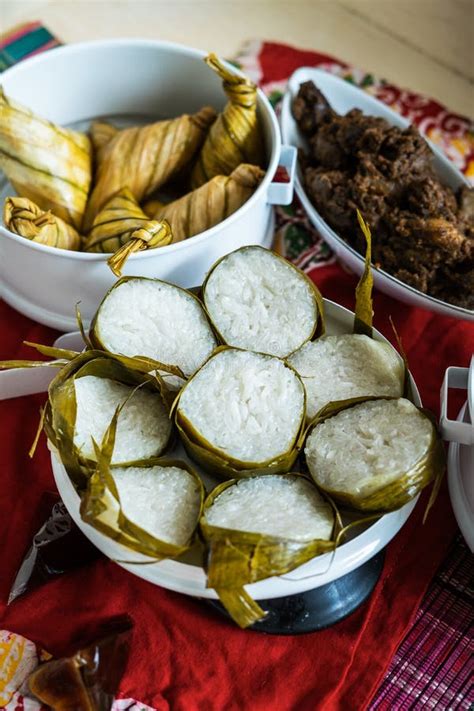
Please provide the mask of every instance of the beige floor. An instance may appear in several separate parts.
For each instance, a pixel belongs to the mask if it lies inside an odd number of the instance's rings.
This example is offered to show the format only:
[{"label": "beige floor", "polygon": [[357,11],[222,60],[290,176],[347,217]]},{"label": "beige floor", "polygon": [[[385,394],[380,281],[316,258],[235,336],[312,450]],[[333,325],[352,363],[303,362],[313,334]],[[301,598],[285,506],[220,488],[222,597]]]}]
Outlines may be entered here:
[{"label": "beige floor", "polygon": [[469,115],[474,115],[474,0],[245,0],[0,0],[0,25],[2,31],[19,22],[39,19],[66,42],[97,38],[125,36],[143,36],[177,41],[231,56],[246,39],[264,38],[283,41],[303,47],[321,50],[385,77],[399,85],[436,97],[453,110]]}]

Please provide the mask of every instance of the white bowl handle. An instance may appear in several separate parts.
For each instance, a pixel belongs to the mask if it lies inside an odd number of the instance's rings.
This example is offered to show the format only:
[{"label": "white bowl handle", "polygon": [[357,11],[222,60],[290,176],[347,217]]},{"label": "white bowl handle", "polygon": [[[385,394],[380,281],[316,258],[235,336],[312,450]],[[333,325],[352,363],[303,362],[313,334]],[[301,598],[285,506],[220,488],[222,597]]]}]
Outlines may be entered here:
[{"label": "white bowl handle", "polygon": [[[11,369],[0,371],[0,400],[4,400],[39,393],[46,392],[51,381],[57,373],[56,368],[47,366],[43,367],[39,367]],[[54,346],[60,348],[81,351],[84,347],[84,343],[80,332],[73,332],[61,336],[55,341]]]},{"label": "white bowl handle", "polygon": [[[456,442],[467,445],[474,445],[474,423],[472,422],[474,415],[474,355],[471,360],[470,368],[449,367],[446,371],[440,394],[441,413],[440,418],[440,429],[443,439]],[[447,414],[448,406],[448,394],[449,388],[464,389],[468,389],[468,405],[471,421],[471,423],[461,422],[449,419]]]},{"label": "white bowl handle", "polygon": [[284,145],[281,148],[278,167],[274,177],[268,188],[267,197],[267,203],[274,205],[287,205],[291,203],[293,199],[294,183],[296,167],[297,150],[294,146]]}]

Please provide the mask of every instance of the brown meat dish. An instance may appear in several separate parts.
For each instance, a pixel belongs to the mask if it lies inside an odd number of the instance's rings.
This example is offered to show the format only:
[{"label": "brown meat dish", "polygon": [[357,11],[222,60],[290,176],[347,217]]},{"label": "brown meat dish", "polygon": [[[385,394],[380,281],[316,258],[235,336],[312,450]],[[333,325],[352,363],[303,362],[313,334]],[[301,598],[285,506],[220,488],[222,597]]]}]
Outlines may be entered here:
[{"label": "brown meat dish", "polygon": [[416,128],[412,126],[404,130],[390,125],[385,119],[365,115],[355,108],[343,116],[337,114],[314,84],[310,81],[302,84],[293,104],[293,114],[308,142],[309,152],[301,156],[306,191],[320,214],[341,237],[363,255],[365,248],[364,239],[358,227],[356,212],[357,207],[371,228],[373,240],[373,261],[378,266],[418,290],[450,303],[474,310],[474,190],[464,187],[456,194],[448,187],[441,184],[433,168],[433,155],[428,145]]}]

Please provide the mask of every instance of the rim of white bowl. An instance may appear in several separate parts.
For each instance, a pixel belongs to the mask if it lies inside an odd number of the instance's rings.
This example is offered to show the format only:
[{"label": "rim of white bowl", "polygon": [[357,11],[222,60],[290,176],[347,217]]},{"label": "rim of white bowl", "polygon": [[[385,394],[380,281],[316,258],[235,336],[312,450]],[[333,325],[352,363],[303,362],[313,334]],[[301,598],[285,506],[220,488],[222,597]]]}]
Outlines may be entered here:
[{"label": "rim of white bowl", "polygon": [[[213,227],[194,236],[176,243],[161,247],[157,250],[146,250],[130,255],[128,261],[146,259],[155,257],[164,250],[168,253],[191,248],[193,244],[197,244],[217,234],[224,226],[229,225],[243,214],[258,200],[264,197],[264,193],[275,174],[280,156],[282,141],[277,117],[269,101],[261,89],[257,87],[257,95],[260,104],[267,113],[270,120],[271,137],[270,135],[271,151],[264,178],[250,198],[231,215]],[[45,52],[25,60],[4,71],[2,75],[2,81],[26,70],[34,64],[46,63],[57,54],[74,54],[93,47],[118,48],[129,46],[170,49],[195,58],[204,58],[208,52],[177,43],[150,39],[119,38],[106,40],[95,40],[70,44],[53,48]],[[4,235],[26,247],[63,258],[81,261],[105,261],[114,253],[93,253],[72,251],[33,242],[11,232],[1,223],[0,230]],[[226,60],[222,60],[226,67],[236,74],[244,76],[246,75]]]}]

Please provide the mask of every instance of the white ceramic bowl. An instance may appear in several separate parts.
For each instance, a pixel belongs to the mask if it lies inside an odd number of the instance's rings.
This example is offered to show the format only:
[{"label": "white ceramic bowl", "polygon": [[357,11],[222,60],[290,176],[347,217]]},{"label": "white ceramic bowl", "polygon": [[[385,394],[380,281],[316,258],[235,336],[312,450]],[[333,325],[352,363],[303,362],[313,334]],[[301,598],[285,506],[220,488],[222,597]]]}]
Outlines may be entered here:
[{"label": "white ceramic bowl", "polygon": [[[328,554],[315,558],[283,577],[274,577],[246,586],[249,593],[256,599],[268,599],[300,593],[326,584],[343,576],[368,561],[394,537],[407,520],[416,503],[416,498],[397,511],[385,515],[369,527],[358,529],[359,534],[339,547],[331,561],[332,555]],[[149,560],[101,534],[81,519],[79,512],[79,498],[64,468],[54,452],[51,456],[53,472],[57,487],[62,499],[72,518],[85,535],[107,556],[132,573],[156,585],[185,594],[206,598],[217,598],[215,591],[206,587],[206,576],[198,560],[193,564],[186,562],[167,560],[146,565],[134,565],[131,561],[145,561]],[[328,333],[352,333],[353,313],[330,301],[325,300]],[[64,347],[77,348],[81,345],[69,338],[60,342]],[[421,405],[418,391],[412,379],[413,390],[416,404]],[[210,488],[218,482],[208,477],[203,477]],[[374,330],[374,338],[388,342],[380,333]],[[185,458],[182,448],[174,457]]]},{"label": "white ceramic bowl", "polygon": [[[226,99],[220,79],[203,62],[204,52],[171,43],[148,40],[128,39],[84,43],[57,48],[22,62],[2,73],[1,82],[5,94],[60,125],[87,124],[92,118],[131,115],[153,120],[196,111],[204,105],[210,105],[219,110],[225,105]],[[82,317],[87,323],[93,315],[103,295],[115,280],[103,254],[71,252],[33,243],[10,232],[2,225],[0,229],[0,279],[3,298],[16,309],[40,322],[67,332],[75,328],[74,306],[80,300]],[[202,282],[209,267],[221,256],[247,244],[270,246],[273,234],[273,213],[271,204],[288,204],[292,198],[292,184],[271,183],[279,162],[285,164],[289,172],[294,172],[295,149],[282,152],[278,123],[272,108],[263,93],[258,91],[258,112],[263,131],[268,163],[266,176],[251,198],[236,212],[217,226],[190,239],[173,245],[132,255],[123,271],[124,275],[138,275],[158,277],[188,287]],[[0,200],[14,192],[4,179],[0,179]]]},{"label": "white ceramic bowl", "polygon": [[[292,115],[291,102],[298,92],[301,83],[312,80],[323,93],[334,110],[343,115],[353,108],[359,108],[364,114],[382,117],[395,126],[405,128],[409,126],[410,122],[367,93],[339,78],[324,71],[308,67],[304,67],[295,71],[288,82],[288,87],[283,101],[281,117],[281,127],[283,142],[301,148],[305,148],[305,141]],[[438,313],[463,319],[474,321],[474,312],[465,308],[449,304],[419,291],[382,270],[373,269],[375,287],[387,294],[406,303],[432,310]],[[311,221],[342,262],[346,264],[358,275],[362,273],[364,266],[364,258],[341,238],[325,221],[318,212],[305,192],[302,172],[298,167],[295,183],[296,192]],[[428,141],[434,156],[434,167],[441,181],[455,190],[461,186],[470,184],[463,175],[446,157],[438,148]]]}]

